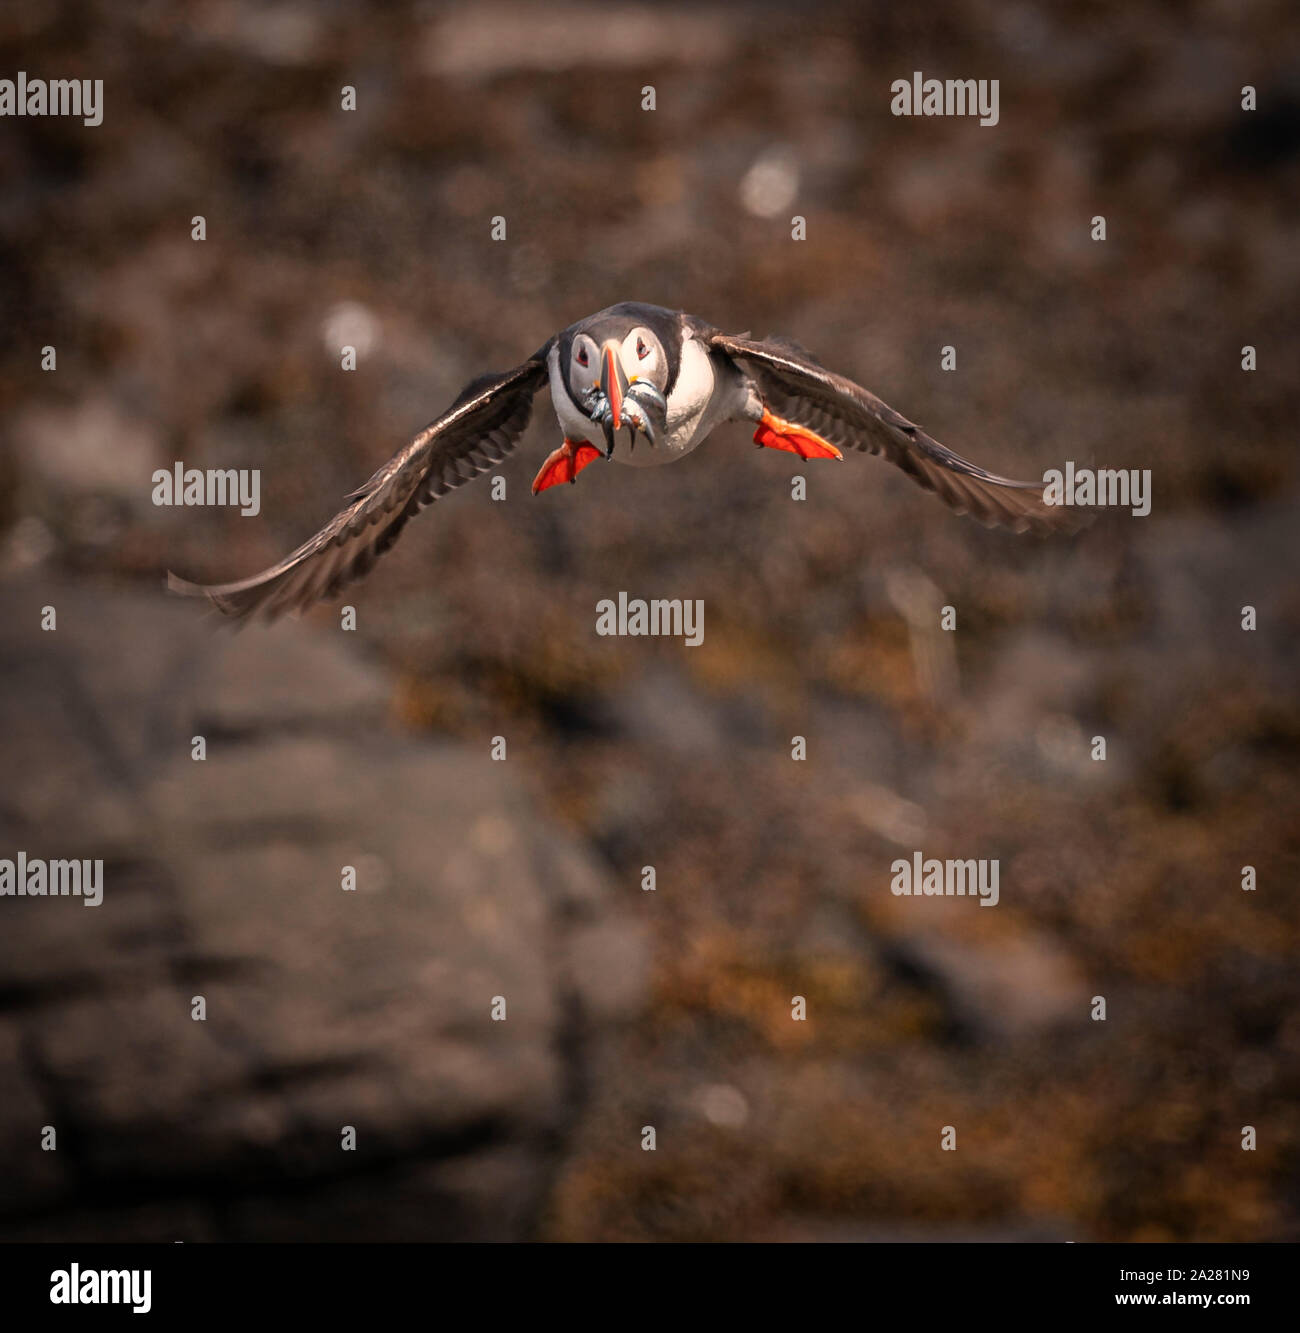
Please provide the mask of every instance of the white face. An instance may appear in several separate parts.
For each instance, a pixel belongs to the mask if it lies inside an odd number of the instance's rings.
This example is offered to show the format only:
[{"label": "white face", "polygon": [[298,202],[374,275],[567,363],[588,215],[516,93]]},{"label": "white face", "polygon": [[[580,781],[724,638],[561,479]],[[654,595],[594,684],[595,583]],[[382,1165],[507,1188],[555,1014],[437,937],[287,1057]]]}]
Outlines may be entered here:
[{"label": "white face", "polygon": [[[647,327],[636,327],[629,332],[618,347],[619,360],[630,385],[645,379],[662,391],[667,383],[668,365],[664,350],[657,336]],[[569,378],[575,397],[580,398],[585,391],[600,381],[602,351],[593,338],[583,332],[573,337]]]},{"label": "white face", "polygon": [[662,390],[667,382],[667,360],[662,346],[656,335],[648,328],[638,327],[630,331],[622,344],[621,360],[630,383],[635,383],[638,379],[647,380]]},{"label": "white face", "polygon": [[571,357],[569,378],[575,397],[580,401],[583,393],[598,382],[600,374],[600,352],[595,342],[590,336],[580,333],[574,337],[571,350]]}]

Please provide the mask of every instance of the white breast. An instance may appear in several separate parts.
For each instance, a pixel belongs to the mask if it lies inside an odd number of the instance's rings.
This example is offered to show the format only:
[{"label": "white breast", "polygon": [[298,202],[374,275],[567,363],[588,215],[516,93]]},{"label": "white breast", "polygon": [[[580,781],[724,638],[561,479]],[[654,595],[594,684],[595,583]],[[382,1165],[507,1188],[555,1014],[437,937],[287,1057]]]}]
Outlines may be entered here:
[{"label": "white breast", "polygon": [[[667,433],[653,449],[644,435],[637,434],[634,450],[630,448],[626,428],[617,434],[613,460],[639,467],[659,465],[677,460],[697,447],[717,424],[732,414],[740,400],[730,384],[720,385],[706,347],[694,337],[688,337],[683,346],[679,373],[667,401]],[[558,349],[553,346],[548,359],[552,399],[560,425],[570,440],[588,439],[598,447],[604,446],[601,432],[571,400],[565,388],[558,361]]]},{"label": "white breast", "polygon": [[712,364],[703,346],[696,339],[688,337],[683,346],[678,376],[667,399],[666,434],[653,449],[643,435],[638,435],[634,450],[630,448],[626,432],[621,432],[617,438],[614,460],[638,467],[655,466],[677,460],[695,448],[705,437],[707,429],[702,430],[716,386]]}]

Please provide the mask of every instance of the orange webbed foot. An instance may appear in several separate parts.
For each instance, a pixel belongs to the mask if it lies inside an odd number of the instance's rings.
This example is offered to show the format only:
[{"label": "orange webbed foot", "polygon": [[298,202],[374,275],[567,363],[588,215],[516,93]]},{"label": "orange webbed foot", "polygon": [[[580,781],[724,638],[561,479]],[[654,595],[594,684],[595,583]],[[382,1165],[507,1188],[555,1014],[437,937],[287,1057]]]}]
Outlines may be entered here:
[{"label": "orange webbed foot", "polygon": [[828,458],[842,460],[842,454],[838,448],[817,434],[764,410],[763,416],[756,430],[753,438],[756,445],[791,452],[803,459]]},{"label": "orange webbed foot", "polygon": [[573,441],[566,438],[562,446],[549,455],[532,484],[532,493],[536,494],[552,486],[563,483],[574,483],[579,472],[590,463],[604,456],[601,451],[587,441]]}]

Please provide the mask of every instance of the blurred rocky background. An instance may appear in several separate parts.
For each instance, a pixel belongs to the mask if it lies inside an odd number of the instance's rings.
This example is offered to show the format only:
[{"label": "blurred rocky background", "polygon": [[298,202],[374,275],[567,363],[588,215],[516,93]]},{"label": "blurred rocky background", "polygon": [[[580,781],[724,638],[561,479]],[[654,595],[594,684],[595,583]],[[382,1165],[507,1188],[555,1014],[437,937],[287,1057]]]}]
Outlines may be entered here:
[{"label": "blurred rocky background", "polygon": [[[0,76],[103,78],[104,121],[0,120],[0,854],[104,857],[105,905],[0,899],[0,1237],[193,1239],[1295,1239],[1300,1232],[1297,587],[1296,415],[1300,18],[1287,3],[640,5],[19,2],[0,15]],[[870,458],[803,466],[730,428],[678,467],[641,471],[591,466],[576,486],[530,497],[530,477],[559,438],[545,396],[497,503],[482,482],[436,505],[352,593],[357,632],[340,632],[337,606],[234,638],[161,593],[164,570],[215,581],[250,574],[300,542],[477,372],[512,365],[570,321],[624,298],[689,309],[731,331],[786,332],[978,463],[1019,476],[1064,463],[1153,470],[1151,516],[1107,515],[1077,538],[1044,543],[980,529]],[[1000,906],[890,896],[890,861],[912,854],[1000,859]],[[153,507],[151,472],[175,464],[262,469],[262,513]],[[1001,80],[1000,124],[890,116],[890,83],[912,74]],[[595,605],[618,594],[704,599],[705,643],[596,637]]]}]

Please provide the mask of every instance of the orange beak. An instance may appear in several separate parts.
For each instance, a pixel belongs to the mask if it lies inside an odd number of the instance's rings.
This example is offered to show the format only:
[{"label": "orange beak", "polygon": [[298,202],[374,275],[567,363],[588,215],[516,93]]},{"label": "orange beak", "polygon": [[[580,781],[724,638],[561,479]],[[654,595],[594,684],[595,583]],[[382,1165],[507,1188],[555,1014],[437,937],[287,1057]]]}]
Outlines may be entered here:
[{"label": "orange beak", "polygon": [[600,380],[600,387],[610,406],[612,427],[616,431],[620,428],[623,402],[629,383],[620,361],[618,344],[612,340],[605,343],[602,352],[602,366]]}]

